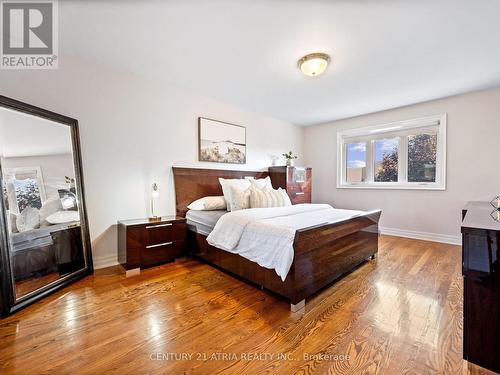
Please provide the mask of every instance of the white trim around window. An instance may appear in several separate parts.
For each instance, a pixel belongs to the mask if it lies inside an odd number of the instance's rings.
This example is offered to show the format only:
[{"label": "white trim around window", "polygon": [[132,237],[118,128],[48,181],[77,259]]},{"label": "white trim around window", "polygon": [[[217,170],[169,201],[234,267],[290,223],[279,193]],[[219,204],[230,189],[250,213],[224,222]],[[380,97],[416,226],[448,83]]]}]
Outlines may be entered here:
[{"label": "white trim around window", "polygon": [[[444,114],[409,120],[394,122],[386,124],[347,130],[337,132],[337,188],[372,189],[406,189],[429,190],[446,190],[446,133],[447,117],[446,113]],[[409,181],[408,142],[409,136],[415,136],[420,134],[435,136],[435,167],[427,181]],[[389,140],[397,147],[397,172],[393,169],[392,181],[380,182],[376,181],[377,174],[376,169],[376,149],[378,141]],[[364,145],[365,167],[360,167],[358,177],[353,179],[350,173],[348,182],[348,145],[355,144]],[[410,173],[410,180],[415,178]]]}]

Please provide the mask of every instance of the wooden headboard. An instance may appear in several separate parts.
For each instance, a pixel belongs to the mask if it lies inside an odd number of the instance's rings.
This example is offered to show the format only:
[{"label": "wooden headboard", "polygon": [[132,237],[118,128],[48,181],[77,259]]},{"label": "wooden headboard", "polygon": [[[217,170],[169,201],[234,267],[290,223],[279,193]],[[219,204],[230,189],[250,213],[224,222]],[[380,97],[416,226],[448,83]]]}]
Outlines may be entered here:
[{"label": "wooden headboard", "polygon": [[176,200],[176,215],[184,217],[187,211],[187,206],[194,201],[205,196],[222,196],[222,189],[218,180],[220,178],[224,178],[228,179],[235,178],[243,178],[249,176],[256,178],[264,178],[269,175],[267,171],[254,171],[232,170],[204,169],[196,168],[188,168],[172,167],[173,171]]}]

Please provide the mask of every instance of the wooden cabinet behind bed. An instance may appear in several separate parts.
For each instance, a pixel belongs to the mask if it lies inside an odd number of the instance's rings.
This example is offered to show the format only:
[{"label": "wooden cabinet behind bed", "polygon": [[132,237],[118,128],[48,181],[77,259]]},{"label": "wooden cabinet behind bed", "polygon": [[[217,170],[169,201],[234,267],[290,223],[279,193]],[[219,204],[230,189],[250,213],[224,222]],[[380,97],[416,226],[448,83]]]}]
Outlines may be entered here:
[{"label": "wooden cabinet behind bed", "polygon": [[280,187],[286,190],[293,204],[306,203],[311,203],[312,168],[281,166],[280,166],[275,167],[269,167],[269,175],[271,179],[273,187],[276,189]]}]

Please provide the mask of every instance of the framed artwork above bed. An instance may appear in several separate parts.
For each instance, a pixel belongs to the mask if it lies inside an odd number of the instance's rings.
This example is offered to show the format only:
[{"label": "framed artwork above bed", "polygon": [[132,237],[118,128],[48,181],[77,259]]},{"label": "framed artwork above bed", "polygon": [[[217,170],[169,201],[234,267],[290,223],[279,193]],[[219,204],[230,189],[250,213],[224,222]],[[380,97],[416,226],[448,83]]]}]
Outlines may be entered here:
[{"label": "framed artwork above bed", "polygon": [[228,123],[206,118],[199,117],[199,161],[239,164],[246,164],[246,128],[242,126]]}]

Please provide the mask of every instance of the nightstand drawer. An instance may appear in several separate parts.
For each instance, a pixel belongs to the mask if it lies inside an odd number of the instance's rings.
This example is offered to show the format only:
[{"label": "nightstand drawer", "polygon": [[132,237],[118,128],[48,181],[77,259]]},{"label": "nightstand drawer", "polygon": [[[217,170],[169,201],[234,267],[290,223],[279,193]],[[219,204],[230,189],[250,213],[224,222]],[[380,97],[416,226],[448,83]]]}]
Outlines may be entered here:
[{"label": "nightstand drawer", "polygon": [[172,261],[176,258],[182,256],[183,252],[183,242],[168,242],[164,243],[160,243],[155,245],[151,245],[147,246],[141,250],[141,267],[149,267],[160,264]]},{"label": "nightstand drawer", "polygon": [[174,222],[175,223],[162,223],[156,224],[152,223],[145,226],[145,230],[147,231],[147,241],[146,246],[152,246],[166,243],[171,242],[184,240],[186,233],[186,224]]}]

